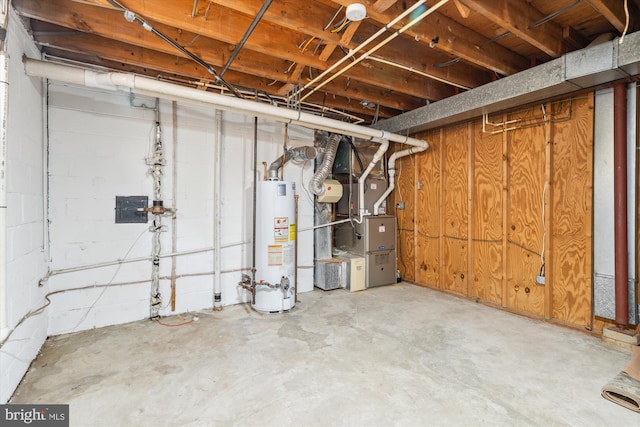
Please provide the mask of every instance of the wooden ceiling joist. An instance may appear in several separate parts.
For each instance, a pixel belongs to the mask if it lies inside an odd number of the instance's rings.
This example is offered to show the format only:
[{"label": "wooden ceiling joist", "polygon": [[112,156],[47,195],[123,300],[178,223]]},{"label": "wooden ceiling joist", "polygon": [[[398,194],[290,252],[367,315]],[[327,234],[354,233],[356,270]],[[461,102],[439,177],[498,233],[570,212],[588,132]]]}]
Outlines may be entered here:
[{"label": "wooden ceiling joist", "polygon": [[539,22],[546,17],[529,3],[518,0],[464,0],[465,4],[518,37],[526,41],[551,57],[557,58],[565,52],[562,42],[562,28],[551,21],[542,23],[533,28],[532,24]]}]

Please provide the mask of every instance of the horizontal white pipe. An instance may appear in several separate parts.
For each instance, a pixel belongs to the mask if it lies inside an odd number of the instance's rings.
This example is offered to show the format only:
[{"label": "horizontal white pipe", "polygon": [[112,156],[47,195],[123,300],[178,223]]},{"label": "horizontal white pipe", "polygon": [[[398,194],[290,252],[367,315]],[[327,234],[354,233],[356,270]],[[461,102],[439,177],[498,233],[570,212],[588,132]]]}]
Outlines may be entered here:
[{"label": "horizontal white pipe", "polygon": [[282,122],[293,123],[306,127],[334,132],[376,142],[388,141],[420,147],[428,147],[426,141],[380,130],[330,119],[299,111],[218,94],[181,86],[128,73],[100,73],[85,69],[42,61],[24,58],[25,70],[29,76],[51,79],[68,83],[113,90],[129,91],[172,100],[186,100],[205,103],[226,110],[240,112],[250,115],[269,118]]},{"label": "horizontal white pipe", "polygon": [[382,203],[386,198],[393,190],[395,186],[395,163],[398,158],[404,157],[414,153],[425,151],[425,148],[417,147],[412,147],[407,149],[395,152],[390,156],[388,165],[389,171],[389,185],[387,189],[381,196],[374,204],[374,215],[379,215],[379,208]]},{"label": "horizontal white pipe", "polygon": [[[40,282],[46,281],[49,277],[57,275],[81,271],[101,268],[116,265],[146,261],[151,260],[156,257],[150,256],[135,258],[111,261],[87,265],[49,271],[45,277]],[[159,256],[159,258],[166,258],[170,257],[194,254],[205,252],[213,251],[215,248],[205,248],[199,249],[165,254]]]},{"label": "horizontal white pipe", "polygon": [[298,230],[298,233],[304,232],[326,227],[343,223],[351,221],[351,218],[330,222],[325,224],[316,225],[311,227],[309,227]]}]

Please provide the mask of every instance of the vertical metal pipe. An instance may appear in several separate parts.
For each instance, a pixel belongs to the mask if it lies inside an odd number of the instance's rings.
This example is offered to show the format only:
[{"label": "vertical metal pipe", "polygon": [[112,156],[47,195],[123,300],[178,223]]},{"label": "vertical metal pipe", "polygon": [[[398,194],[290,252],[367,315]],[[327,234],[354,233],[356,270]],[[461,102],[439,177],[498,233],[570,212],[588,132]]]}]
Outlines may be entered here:
[{"label": "vertical metal pipe", "polygon": [[622,325],[628,324],[628,245],[627,222],[627,83],[619,83],[614,86],[614,209],[615,261],[615,318],[617,324]]},{"label": "vertical metal pipe", "polygon": [[256,262],[256,240],[257,208],[257,153],[258,131],[258,118],[256,115],[254,118],[253,152],[253,193],[252,206],[253,215],[252,222],[253,220],[252,229],[252,266],[251,270],[252,274],[252,303],[255,304],[256,287],[255,284]]},{"label": "vertical metal pipe", "polygon": [[[172,101],[172,134],[173,138],[172,165],[172,203],[173,207],[172,220],[172,253],[177,253],[177,182],[178,178],[177,165],[178,141],[177,106],[177,101]],[[177,285],[176,280],[177,260],[177,256],[172,256],[171,263],[171,310],[173,313],[176,309],[176,289]],[[159,98],[156,101],[159,109]]]},{"label": "vertical metal pipe", "polygon": [[214,272],[214,299],[213,310],[218,311],[222,310],[221,297],[221,222],[222,212],[221,203],[222,181],[222,162],[221,158],[222,130],[222,110],[215,109],[216,127],[216,137],[214,143]]}]

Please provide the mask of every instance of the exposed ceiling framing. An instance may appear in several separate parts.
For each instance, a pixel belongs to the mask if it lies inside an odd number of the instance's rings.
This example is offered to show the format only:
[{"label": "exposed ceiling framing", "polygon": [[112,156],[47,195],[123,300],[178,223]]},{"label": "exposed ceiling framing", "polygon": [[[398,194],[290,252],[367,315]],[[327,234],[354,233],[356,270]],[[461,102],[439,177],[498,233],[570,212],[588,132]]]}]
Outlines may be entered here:
[{"label": "exposed ceiling framing", "polygon": [[[12,4],[25,21],[47,59],[69,61],[142,74],[212,91],[231,93],[228,85],[238,88],[240,97],[257,97],[281,105],[310,109],[317,113],[366,124],[406,112],[546,62],[586,46],[599,36],[608,33],[617,36],[639,30],[640,0],[628,0],[626,9],[622,0],[432,0],[417,6],[418,0],[360,0],[367,8],[367,18],[358,22],[344,21],[346,7],[355,1],[348,0],[154,0],[13,0]],[[404,32],[372,53],[366,53],[402,27]],[[391,28],[385,26],[410,8],[415,9]],[[377,32],[381,35],[361,50],[355,50]],[[420,14],[428,15],[409,28],[403,28]],[[317,77],[339,62],[343,63],[322,78]],[[129,12],[128,21],[121,7]]]}]

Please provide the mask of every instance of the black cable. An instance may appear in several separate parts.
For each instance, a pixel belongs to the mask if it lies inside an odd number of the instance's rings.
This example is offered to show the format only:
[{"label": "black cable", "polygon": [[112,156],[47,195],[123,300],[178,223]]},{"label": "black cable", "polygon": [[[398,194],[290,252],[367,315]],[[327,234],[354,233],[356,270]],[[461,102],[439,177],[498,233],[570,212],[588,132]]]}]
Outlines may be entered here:
[{"label": "black cable", "polygon": [[[232,85],[224,80],[216,71],[213,67],[201,58],[194,54],[165,34],[155,28],[145,19],[138,14],[128,9],[115,0],[108,0],[109,3],[115,7],[125,12],[125,19],[130,22],[134,22],[138,24],[178,50],[203,67],[211,74],[215,77],[217,81],[227,88],[233,95],[243,100],[243,97],[239,91]],[[131,20],[126,16],[127,12],[132,13]]]},{"label": "black cable", "polygon": [[350,145],[355,155],[357,161],[359,165],[361,175],[364,171],[364,166],[358,151],[354,143],[352,138],[347,137],[348,142]]}]

